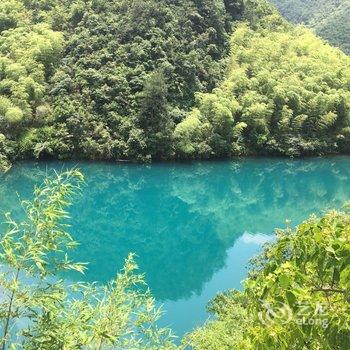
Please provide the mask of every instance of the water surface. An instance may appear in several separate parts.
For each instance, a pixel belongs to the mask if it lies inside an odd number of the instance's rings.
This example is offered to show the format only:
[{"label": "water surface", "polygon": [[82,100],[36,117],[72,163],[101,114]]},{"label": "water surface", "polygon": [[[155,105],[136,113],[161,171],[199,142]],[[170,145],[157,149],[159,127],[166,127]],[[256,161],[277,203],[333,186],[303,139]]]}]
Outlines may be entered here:
[{"label": "water surface", "polygon": [[[261,250],[262,244],[273,239],[274,227],[284,227],[287,218],[294,226],[313,213],[318,214],[330,208],[340,208],[350,197],[350,157],[331,157],[322,159],[285,160],[275,159],[248,159],[239,161],[144,165],[126,164],[55,162],[34,163],[26,162],[18,164],[8,173],[0,177],[0,211],[11,211],[19,218],[22,214],[19,204],[19,198],[30,198],[34,184],[40,184],[48,172],[76,166],[81,169],[87,180],[81,196],[77,196],[70,210],[73,237],[82,244],[71,256],[76,260],[91,263],[83,280],[105,282],[113,278],[129,251],[138,254],[137,262],[158,302],[163,304],[166,313],[160,324],[171,326],[179,336],[202,323],[208,316],[205,310],[206,304],[217,292],[231,288],[240,288],[241,282],[246,277],[248,260]],[[71,274],[67,278],[80,281],[82,276]]]}]

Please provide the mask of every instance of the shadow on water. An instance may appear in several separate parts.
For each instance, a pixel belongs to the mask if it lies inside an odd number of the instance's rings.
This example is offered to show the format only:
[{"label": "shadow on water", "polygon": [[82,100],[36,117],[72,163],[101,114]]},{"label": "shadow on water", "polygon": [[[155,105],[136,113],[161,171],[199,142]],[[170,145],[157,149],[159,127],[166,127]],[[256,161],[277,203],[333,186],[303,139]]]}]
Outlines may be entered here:
[{"label": "shadow on water", "polygon": [[[158,301],[173,301],[190,298],[194,295],[200,296],[205,285],[212,281],[215,275],[229,264],[228,253],[242,235],[249,233],[250,237],[273,234],[274,228],[284,226],[285,219],[290,219],[295,225],[312,213],[319,213],[329,208],[339,207],[350,198],[350,157],[333,157],[321,159],[290,160],[268,159],[250,159],[239,161],[184,164],[120,165],[101,163],[83,163],[77,164],[86,177],[86,185],[81,196],[77,196],[70,210],[73,236],[82,244],[71,256],[76,260],[90,263],[84,280],[105,282],[111,279],[122,265],[124,259],[129,252],[135,252],[138,256],[138,263]],[[13,211],[16,216],[21,216],[16,193],[22,198],[30,198],[34,184],[40,184],[48,169],[59,169],[73,167],[73,163],[48,162],[44,163],[22,163],[17,165],[7,174],[0,177],[0,210]],[[231,278],[233,282],[228,287],[236,286],[235,276],[230,275],[222,278]],[[79,275],[68,275],[69,279],[82,279]],[[224,287],[217,281],[216,292]],[[245,266],[236,266],[237,271],[242,270]]]}]

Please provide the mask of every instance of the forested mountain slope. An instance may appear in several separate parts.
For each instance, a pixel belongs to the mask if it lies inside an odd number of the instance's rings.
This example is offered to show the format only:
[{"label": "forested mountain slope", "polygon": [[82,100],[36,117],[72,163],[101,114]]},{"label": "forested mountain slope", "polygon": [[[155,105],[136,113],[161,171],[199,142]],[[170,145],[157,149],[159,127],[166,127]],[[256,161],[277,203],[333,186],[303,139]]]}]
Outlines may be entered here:
[{"label": "forested mountain slope", "polygon": [[[349,58],[340,52],[324,44],[306,29],[294,29],[264,0],[122,0],[118,1],[88,0],[3,0],[0,6],[0,167],[7,168],[13,160],[37,157],[140,160],[226,157],[250,154],[280,154],[292,156],[304,154],[319,154],[349,151]],[[225,98],[218,97],[224,91]]]},{"label": "forested mountain slope", "polygon": [[0,153],[4,165],[5,159],[36,156],[83,157],[91,159],[132,159],[169,158],[173,156],[170,141],[175,124],[182,120],[186,111],[193,105],[195,91],[211,91],[222,77],[225,65],[223,61],[229,52],[229,35],[234,20],[241,18],[243,9],[242,0],[175,0],[124,0],[120,1],[98,0],[93,1],[23,0],[4,0],[0,6],[1,51],[0,120]]},{"label": "forested mountain slope", "polygon": [[278,15],[273,14],[264,18],[254,30],[245,23],[238,25],[231,39],[231,58],[225,80],[211,93],[197,94],[197,107],[175,128],[175,138],[178,152],[184,156],[199,157],[209,157],[213,155],[220,157],[238,154],[279,154],[291,156],[318,154],[334,152],[348,152],[350,148],[350,93],[349,89],[350,77],[350,58],[338,50],[330,47],[305,28],[293,27],[282,20]]},{"label": "forested mountain slope", "polygon": [[221,79],[225,66],[221,60],[228,54],[228,36],[233,18],[240,16],[241,9],[238,2],[232,2],[232,8],[226,8],[224,1],[198,1],[184,0],[176,2],[170,1],[147,0],[137,1],[124,0],[119,2],[104,1],[85,9],[78,24],[74,26],[74,31],[65,53],[65,61],[53,78],[52,94],[55,119],[65,123],[64,131],[72,136],[72,148],[80,155],[96,158],[131,158],[135,159],[160,158],[168,158],[172,155],[170,138],[175,124],[181,120],[186,110],[193,105],[195,92],[212,90]]},{"label": "forested mountain slope", "polygon": [[350,0],[271,0],[271,1],[287,19],[295,23],[303,23],[314,29],[317,34],[333,45],[338,47],[348,54],[350,54],[350,23],[349,19],[350,13]]}]

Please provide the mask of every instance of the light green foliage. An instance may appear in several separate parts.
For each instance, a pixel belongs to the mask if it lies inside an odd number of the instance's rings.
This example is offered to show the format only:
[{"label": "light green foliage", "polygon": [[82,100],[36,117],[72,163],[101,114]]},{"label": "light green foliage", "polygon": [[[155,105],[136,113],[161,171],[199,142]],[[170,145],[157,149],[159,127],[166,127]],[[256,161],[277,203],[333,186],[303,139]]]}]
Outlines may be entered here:
[{"label": "light green foliage", "polygon": [[55,64],[57,64],[62,49],[63,41],[62,35],[53,31],[43,24],[37,24],[39,25],[20,27],[3,32],[0,38],[0,71],[1,77],[0,88],[0,92],[2,96],[2,102],[6,98],[10,100],[13,107],[7,106],[3,103],[1,105],[2,119],[5,113],[5,125],[8,120],[6,113],[9,108],[19,108],[22,112],[22,117],[12,111],[10,115],[16,115],[15,121],[20,121],[24,116],[27,120],[31,120],[36,117],[35,110],[43,104],[47,88],[46,81]]},{"label": "light green foliage", "polygon": [[[37,128],[49,122],[51,111],[46,102],[49,87],[48,82],[60,59],[63,47],[63,37],[61,33],[53,31],[46,23],[34,23],[31,9],[26,9],[24,1],[14,0],[5,0],[0,3],[0,29],[1,33],[0,40],[0,132],[8,139],[8,143],[16,144],[22,133],[27,131],[28,126]],[[20,148],[14,147],[4,155],[0,150],[1,157],[10,159],[33,153],[33,149],[27,149],[22,153]]]},{"label": "light green foliage", "polygon": [[251,324],[247,310],[241,300],[240,293],[233,291],[220,294],[215,297],[208,306],[208,311],[218,316],[218,318],[214,321],[209,321],[202,327],[197,329],[186,335],[183,341],[188,344],[190,349],[197,350],[225,350],[250,349],[251,344],[249,340],[245,340],[244,336],[248,326]]},{"label": "light green foliage", "polygon": [[[318,39],[308,30],[300,27],[294,28],[283,22],[277,15],[271,14],[268,21],[266,16],[260,23],[260,27],[254,31],[246,24],[239,25],[232,37],[231,46],[231,56],[226,79],[210,94],[198,94],[197,105],[200,112],[197,119],[210,124],[210,133],[200,140],[207,144],[210,151],[206,156],[224,156],[255,153],[266,154],[270,153],[294,156],[305,154],[319,154],[333,152],[349,151],[350,99],[349,85],[350,77],[350,59],[338,50],[333,49]],[[189,149],[181,139],[177,147],[182,150]],[[182,130],[189,123],[185,120],[176,128]]]},{"label": "light green foliage", "polygon": [[[277,231],[279,241],[267,247],[263,254],[255,262],[255,267],[246,281],[242,292],[233,291],[216,297],[209,309],[218,315],[218,319],[209,323],[187,336],[195,350],[256,349],[282,350],[287,349],[312,349],[316,350],[331,349],[348,349],[350,344],[350,304],[349,300],[350,280],[349,258],[350,254],[350,214],[341,212],[331,212],[320,218],[312,217],[293,230],[289,229]],[[268,310],[272,310],[269,315]]]},{"label": "light green foliage", "polygon": [[0,4],[0,33],[6,30],[18,27],[27,23],[28,22],[28,18],[25,13],[25,9],[23,5],[22,1],[16,0],[3,0]]},{"label": "light green foliage", "polygon": [[210,123],[203,123],[200,119],[200,114],[199,110],[195,109],[186,117],[186,119],[176,126],[174,133],[174,138],[178,148],[178,152],[188,157],[195,157],[199,155],[204,155],[208,152],[210,152],[206,143],[204,141],[209,133],[210,127]]},{"label": "light green foliage", "polygon": [[21,109],[18,107],[11,107],[6,110],[5,117],[6,121],[10,124],[15,123],[17,123],[21,121],[23,117],[23,113]]},{"label": "light green foliage", "polygon": [[333,45],[342,48],[348,55],[350,52],[350,24],[349,20],[350,6],[350,0],[270,0],[281,12],[285,17],[295,23],[303,23],[315,30],[316,33]]},{"label": "light green foliage", "polygon": [[6,213],[6,229],[0,240],[0,287],[1,291],[0,310],[1,331],[0,342],[1,349],[53,350],[58,349],[108,349],[112,348],[129,349],[175,349],[168,329],[158,329],[155,324],[160,315],[160,310],[155,307],[155,303],[144,283],[143,276],[136,274],[137,267],[131,254],[126,260],[124,268],[111,283],[104,287],[80,283],[71,285],[58,279],[56,275],[59,271],[68,270],[84,271],[85,264],[71,262],[66,252],[78,245],[67,231],[66,221],[68,217],[66,209],[74,192],[78,191],[83,179],[82,174],[75,169],[47,179],[44,185],[35,189],[33,201],[21,203],[27,217],[21,222],[15,221]]}]

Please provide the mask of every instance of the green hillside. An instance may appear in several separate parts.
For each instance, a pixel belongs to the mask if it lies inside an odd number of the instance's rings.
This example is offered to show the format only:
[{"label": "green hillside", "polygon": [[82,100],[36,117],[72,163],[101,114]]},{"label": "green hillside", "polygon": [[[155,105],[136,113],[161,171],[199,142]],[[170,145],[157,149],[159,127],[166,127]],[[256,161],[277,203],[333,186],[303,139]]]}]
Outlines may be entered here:
[{"label": "green hillside", "polygon": [[223,157],[240,154],[278,154],[292,156],[307,154],[322,154],[350,150],[350,121],[349,117],[350,99],[349,85],[350,79],[350,60],[348,56],[324,43],[308,30],[300,27],[294,28],[275,15],[266,17],[261,23],[260,27],[254,30],[246,24],[240,24],[231,38],[231,57],[225,80],[211,93],[197,94],[197,107],[174,129],[178,152],[189,157],[208,157],[212,156]]},{"label": "green hillside", "polygon": [[0,165],[5,170],[14,160],[37,158],[122,160],[150,161],[155,160],[225,157],[249,154],[280,154],[290,156],[349,152],[349,59],[340,52],[323,43],[307,30],[291,27],[265,0],[177,0],[135,0],[111,1],[5,0],[0,5]]},{"label": "green hillside", "polygon": [[[281,13],[267,0],[0,0],[0,200],[3,217],[0,223],[0,350],[350,350],[350,205],[340,208],[350,188],[350,21],[350,0],[273,0]],[[163,301],[173,315],[164,323],[172,326],[180,338],[159,323]],[[156,165],[106,164],[93,160],[133,162],[173,161]],[[72,257],[89,257],[91,272],[80,278],[89,265]],[[208,306],[211,318],[199,309],[218,291]],[[111,282],[103,284],[118,265],[122,268]],[[273,234],[274,223],[280,224],[285,217],[287,226]],[[87,179],[74,165],[84,160]],[[179,161],[236,159],[228,162],[179,162]],[[77,255],[70,254],[81,236],[81,248]],[[258,250],[262,253],[253,259],[247,274],[246,265]],[[122,266],[119,257],[133,250]],[[289,161],[307,155],[315,158]],[[10,171],[12,164],[27,159]],[[222,288],[240,288],[221,293]],[[34,193],[27,192],[35,182]],[[46,160],[39,166],[35,159]],[[341,156],[317,158],[337,154]]]},{"label": "green hillside", "polygon": [[134,1],[126,0],[115,2],[103,0],[85,2],[80,0],[70,1],[45,0],[41,1],[7,0],[0,4],[1,43],[0,47],[2,76],[0,90],[0,152],[2,160],[23,157],[73,157],[95,159],[134,159],[169,158],[173,156],[171,137],[175,124],[182,120],[187,110],[193,105],[195,92],[212,90],[221,78],[225,68],[224,60],[229,51],[229,38],[234,20],[241,18],[244,4],[239,0],[192,0],[170,1],[142,0]]},{"label": "green hillside", "polygon": [[312,28],[320,36],[333,45],[338,47],[348,54],[350,53],[350,23],[349,19],[350,13],[350,0],[271,0],[271,1],[287,19],[295,23],[303,23]]}]

